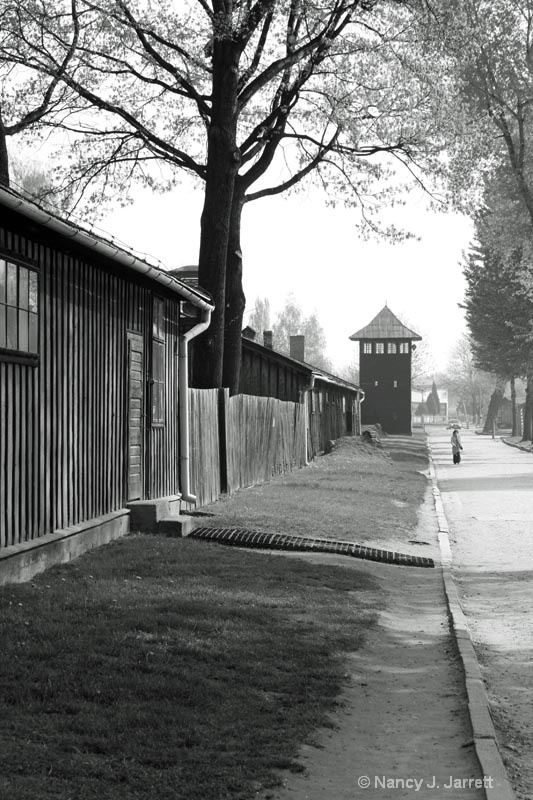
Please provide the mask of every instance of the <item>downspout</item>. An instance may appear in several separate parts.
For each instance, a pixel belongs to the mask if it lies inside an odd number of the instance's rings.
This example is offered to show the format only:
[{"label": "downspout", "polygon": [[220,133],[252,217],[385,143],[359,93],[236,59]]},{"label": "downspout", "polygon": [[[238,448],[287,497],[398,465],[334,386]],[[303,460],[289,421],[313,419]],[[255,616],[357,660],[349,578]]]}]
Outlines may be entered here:
[{"label": "downspout", "polygon": [[310,466],[309,449],[308,445],[309,441],[309,392],[312,392],[314,388],[316,375],[312,372],[311,376],[310,383],[301,389],[301,396],[302,396],[305,409],[306,427],[306,440],[305,444],[306,448],[306,466]]},{"label": "downspout", "polygon": [[203,303],[201,307],[201,317],[199,322],[192,328],[179,336],[178,355],[178,397],[180,441],[180,478],[181,500],[196,504],[197,497],[190,492],[190,426],[188,392],[188,343],[208,328],[210,323],[213,306]]},{"label": "downspout", "polygon": [[362,427],[362,423],[361,406],[365,399],[365,391],[360,390],[359,396],[358,407],[358,428],[357,435],[361,436]]}]

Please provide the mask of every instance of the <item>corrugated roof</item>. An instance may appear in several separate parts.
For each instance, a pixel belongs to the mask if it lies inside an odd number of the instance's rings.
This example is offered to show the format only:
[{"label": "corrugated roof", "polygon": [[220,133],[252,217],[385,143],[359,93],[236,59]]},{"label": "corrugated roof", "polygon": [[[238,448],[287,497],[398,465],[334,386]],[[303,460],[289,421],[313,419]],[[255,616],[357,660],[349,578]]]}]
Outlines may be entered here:
[{"label": "corrugated roof", "polygon": [[423,337],[406,327],[392,312],[386,304],[383,308],[369,324],[349,337],[352,340],[358,341],[372,339],[407,339],[420,341]]}]

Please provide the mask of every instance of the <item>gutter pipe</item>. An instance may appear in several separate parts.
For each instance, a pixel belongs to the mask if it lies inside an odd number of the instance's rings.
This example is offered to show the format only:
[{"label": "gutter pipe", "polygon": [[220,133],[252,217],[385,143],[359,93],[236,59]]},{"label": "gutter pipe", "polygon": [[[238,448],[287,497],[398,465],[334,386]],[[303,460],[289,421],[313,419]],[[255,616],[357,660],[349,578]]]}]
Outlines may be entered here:
[{"label": "gutter pipe", "polygon": [[315,385],[316,375],[313,371],[309,384],[305,386],[301,389],[301,393],[304,405],[306,420],[306,440],[305,444],[306,448],[306,456],[305,465],[310,466],[309,441],[309,393],[313,391]]},{"label": "gutter pipe", "polygon": [[200,321],[195,326],[185,333],[179,336],[178,359],[178,395],[179,417],[180,455],[180,480],[181,500],[195,504],[198,497],[191,493],[190,484],[190,422],[188,392],[188,345],[191,340],[206,330],[209,326],[214,305],[202,309]]},{"label": "gutter pipe", "polygon": [[5,187],[0,187],[0,202],[6,207],[19,213],[37,223],[68,239],[78,242],[82,245],[118,263],[155,281],[169,290],[178,294],[202,310],[213,309],[212,305],[198,293],[191,289],[185,284],[154,265],[98,235],[63,220],[32,202],[26,200]]},{"label": "gutter pipe", "polygon": [[365,392],[361,390],[360,389],[359,397],[358,422],[358,426],[359,430],[357,431],[358,435],[361,435],[362,428],[361,413],[361,406],[364,401],[365,401]]}]

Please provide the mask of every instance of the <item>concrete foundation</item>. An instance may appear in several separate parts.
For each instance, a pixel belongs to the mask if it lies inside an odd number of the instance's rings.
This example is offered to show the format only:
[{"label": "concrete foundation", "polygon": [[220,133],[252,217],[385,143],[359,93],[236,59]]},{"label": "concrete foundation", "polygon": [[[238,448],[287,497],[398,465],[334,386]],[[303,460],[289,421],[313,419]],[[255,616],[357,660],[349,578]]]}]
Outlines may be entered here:
[{"label": "concrete foundation", "polygon": [[107,543],[123,536],[129,532],[129,511],[125,508],[105,516],[92,519],[83,523],[45,535],[37,539],[10,546],[0,551],[0,585],[29,581],[33,576],[56,564],[64,563],[76,558],[88,550]]}]

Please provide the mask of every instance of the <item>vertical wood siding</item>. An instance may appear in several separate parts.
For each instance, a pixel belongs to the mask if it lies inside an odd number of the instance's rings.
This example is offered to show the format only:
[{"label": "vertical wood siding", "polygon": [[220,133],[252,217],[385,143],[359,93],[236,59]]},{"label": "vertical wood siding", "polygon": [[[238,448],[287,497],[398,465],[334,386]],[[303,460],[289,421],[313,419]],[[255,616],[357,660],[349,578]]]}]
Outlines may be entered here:
[{"label": "vertical wood siding", "polygon": [[[165,321],[165,418],[163,426],[151,426],[149,447],[150,457],[150,466],[148,478],[147,497],[153,498],[176,494],[179,486],[178,429],[178,352],[177,347],[179,324],[179,305],[175,302],[167,300],[164,311]],[[152,357],[152,342],[150,338],[148,349]],[[151,324],[149,332],[151,335]],[[149,403],[151,398],[147,397]]]},{"label": "vertical wood siding", "polygon": [[[221,495],[221,472],[220,463],[221,455],[219,421],[219,392],[228,391],[215,389],[209,390],[189,389],[189,405],[191,426],[190,435],[190,478],[192,491],[197,497],[196,505],[200,507],[216,500]],[[187,504],[187,508],[192,508],[191,504]]]},{"label": "vertical wood siding", "polygon": [[[122,508],[127,499],[127,356],[127,331],[144,335],[143,375],[147,407],[150,402],[151,334],[152,293],[150,285],[114,274],[104,266],[64,252],[47,242],[33,240],[0,227],[0,255],[39,269],[39,360],[37,365],[0,361],[0,546],[6,547]],[[176,344],[179,322],[179,302],[167,297],[165,304],[166,385],[165,424],[158,428],[150,428],[149,414],[145,419],[145,450],[149,459],[143,489],[145,498],[178,493],[177,408],[177,367]]]},{"label": "vertical wood siding", "polygon": [[225,424],[227,489],[230,494],[238,489],[267,481],[274,475],[303,467],[306,462],[306,431],[305,408],[303,404],[283,401],[273,398],[241,395],[226,398],[225,409]]},{"label": "vertical wood siding", "polygon": [[301,392],[308,383],[310,379],[309,371],[304,368],[298,369],[295,364],[285,363],[277,357],[276,352],[263,348],[257,352],[248,341],[243,338],[240,383],[240,393],[257,396],[272,397],[286,401],[299,402]]},{"label": "vertical wood siding", "polygon": [[217,499],[221,492],[220,473],[225,473],[228,494],[239,489],[270,480],[273,475],[303,467],[306,462],[306,431],[305,408],[303,404],[282,401],[269,397],[238,395],[230,397],[228,389],[214,390],[190,389],[189,394],[191,425],[191,462],[190,466],[192,490],[197,497],[197,506],[201,507]]}]

